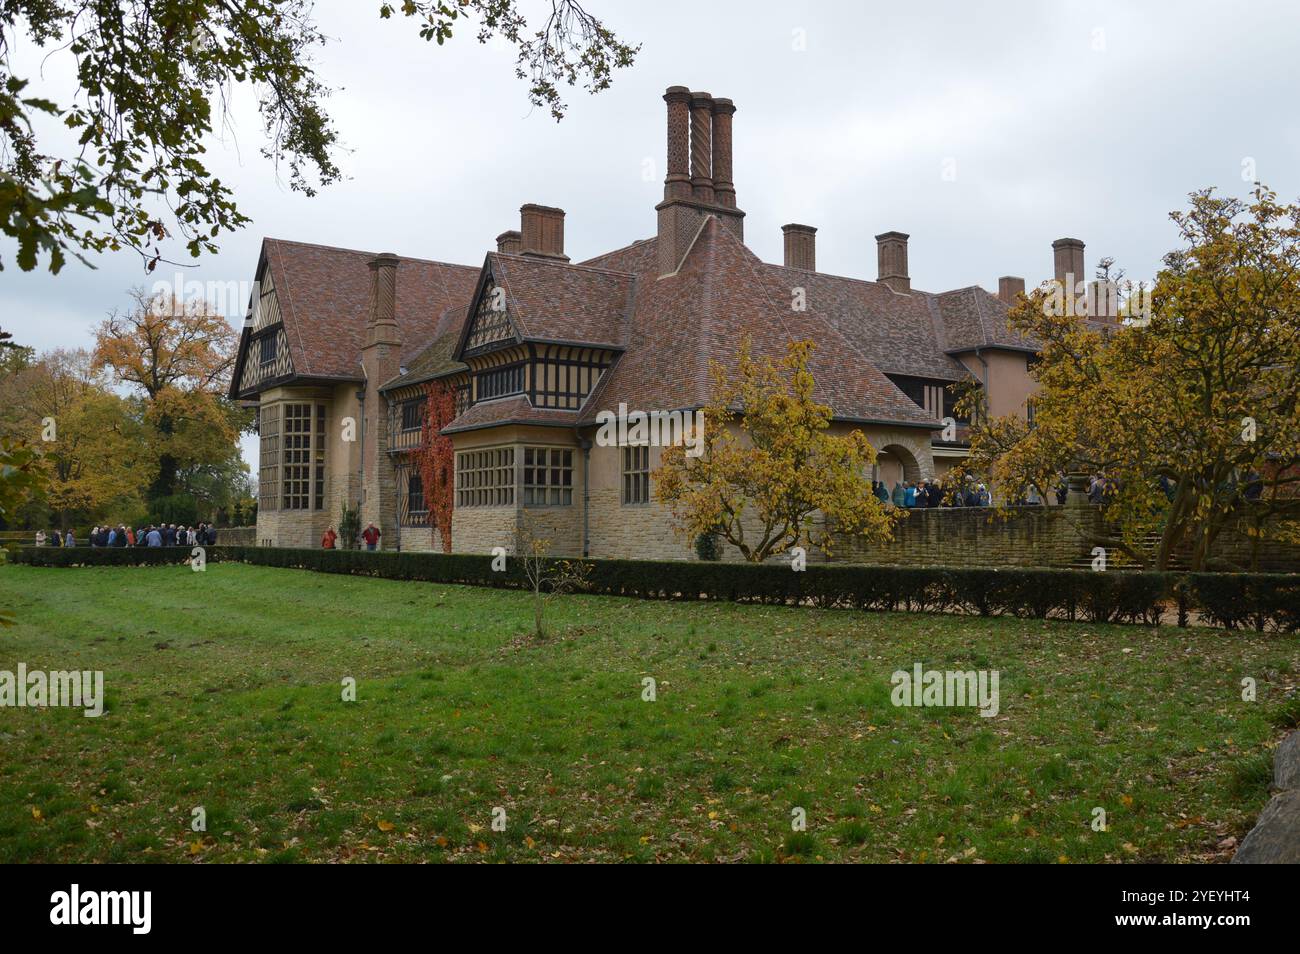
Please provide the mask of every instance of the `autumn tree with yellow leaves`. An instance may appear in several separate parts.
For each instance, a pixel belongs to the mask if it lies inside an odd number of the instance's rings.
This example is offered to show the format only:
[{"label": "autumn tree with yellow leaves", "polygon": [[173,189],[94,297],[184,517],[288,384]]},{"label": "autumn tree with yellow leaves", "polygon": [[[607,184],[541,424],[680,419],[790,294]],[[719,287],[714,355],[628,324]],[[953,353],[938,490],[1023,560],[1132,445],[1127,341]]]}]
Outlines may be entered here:
[{"label": "autumn tree with yellow leaves", "polygon": [[829,554],[831,532],[858,535],[877,540],[890,538],[894,517],[873,494],[869,473],[877,453],[859,430],[837,435],[829,433],[832,409],[814,400],[814,377],[807,364],[815,346],[811,341],[791,342],[781,360],[753,357],[748,337],[741,344],[734,370],[711,361],[711,403],[705,407],[701,455],[688,458],[684,444],[665,448],[659,469],[654,473],[656,499],[671,510],[679,531],[691,539],[712,532],[737,549],[748,562],[760,562],[799,546],[816,546]]},{"label": "autumn tree with yellow leaves", "polygon": [[64,530],[84,519],[128,519],[142,512],[142,491],[150,475],[144,431],[136,405],[106,388],[103,374],[93,369],[90,354],[83,349],[54,349],[17,371],[0,375],[0,433],[40,448],[44,485],[43,501],[56,525]]},{"label": "autumn tree with yellow leaves", "polygon": [[[1085,320],[1052,307],[1054,289],[1046,286],[1022,298],[1009,317],[1011,325],[1041,342],[1040,360],[1031,371],[1038,384],[1032,425],[1018,417],[978,418],[972,430],[969,468],[988,476],[1004,499],[1017,499],[1033,487],[1046,499],[1064,474],[1105,474],[1113,488],[1104,503],[1107,531],[1094,543],[1115,548],[1139,565],[1165,570],[1177,554],[1184,554],[1193,570],[1233,568],[1215,554],[1215,543],[1226,529],[1244,520],[1256,537],[1292,535],[1300,507],[1300,206],[1279,204],[1271,191],[1258,186],[1249,201],[1220,196],[1208,189],[1191,194],[1189,208],[1173,214],[1183,246],[1167,255],[1151,290],[1150,307],[1118,320]],[[975,410],[975,395],[966,396],[964,411]]]},{"label": "autumn tree with yellow leaves", "polygon": [[223,316],[210,310],[205,302],[184,302],[135,290],[131,308],[111,315],[97,328],[93,367],[109,372],[114,382],[133,387],[142,404],[142,418],[149,428],[147,444],[156,465],[146,494],[154,506],[177,493],[188,475],[213,468],[236,469],[238,433],[250,424],[250,415],[225,397],[237,350],[238,336]]}]

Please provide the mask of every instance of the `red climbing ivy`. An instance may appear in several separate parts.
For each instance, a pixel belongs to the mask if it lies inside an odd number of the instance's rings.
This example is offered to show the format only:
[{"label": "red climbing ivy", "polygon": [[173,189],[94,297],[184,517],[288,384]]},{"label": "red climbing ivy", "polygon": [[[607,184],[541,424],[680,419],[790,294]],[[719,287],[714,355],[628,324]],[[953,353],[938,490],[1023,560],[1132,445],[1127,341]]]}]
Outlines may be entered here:
[{"label": "red climbing ivy", "polygon": [[429,516],[431,536],[435,529],[440,533],[443,552],[452,553],[452,521],[454,478],[454,457],[452,440],[440,432],[456,415],[455,388],[443,380],[436,380],[425,386],[426,402],[423,421],[421,446],[415,453],[417,467],[420,474]]}]

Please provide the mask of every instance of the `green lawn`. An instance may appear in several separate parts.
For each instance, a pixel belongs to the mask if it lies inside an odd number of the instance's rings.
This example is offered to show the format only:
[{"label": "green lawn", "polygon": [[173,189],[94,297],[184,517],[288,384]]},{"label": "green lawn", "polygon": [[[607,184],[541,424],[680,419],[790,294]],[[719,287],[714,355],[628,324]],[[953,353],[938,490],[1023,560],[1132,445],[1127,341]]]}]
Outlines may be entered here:
[{"label": "green lawn", "polygon": [[[530,640],[531,603],[519,593],[213,563],[203,574],[175,568],[0,569],[0,600],[20,621],[0,634],[0,669],[103,669],[109,709],[97,720],[73,710],[0,708],[0,861],[594,860],[1153,861],[1225,860],[1224,839],[1243,836],[1267,799],[1271,747],[1300,716],[1298,638],[1049,622],[567,597],[550,607],[551,638]],[[998,669],[1002,712],[988,720],[972,709],[895,708],[889,674],[919,662],[936,669]],[[194,806],[207,810],[207,834],[188,829]],[[341,679],[357,679],[358,701],[341,702]],[[1258,680],[1258,701],[1241,701],[1244,676]],[[1110,830],[1092,831],[1093,808],[1106,809]],[[657,680],[657,702],[642,701],[642,679]],[[790,830],[794,807],[806,810],[807,832]],[[491,828],[496,807],[505,808],[506,831]]]}]

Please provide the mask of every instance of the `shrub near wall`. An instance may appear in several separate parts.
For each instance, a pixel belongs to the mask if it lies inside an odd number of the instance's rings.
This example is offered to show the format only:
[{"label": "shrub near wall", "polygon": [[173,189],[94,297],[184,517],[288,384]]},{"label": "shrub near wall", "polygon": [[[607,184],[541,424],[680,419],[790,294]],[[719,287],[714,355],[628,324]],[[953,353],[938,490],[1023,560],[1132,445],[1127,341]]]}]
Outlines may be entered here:
[{"label": "shrub near wall", "polygon": [[[1087,570],[1008,568],[811,565],[803,573],[775,563],[761,565],[672,561],[585,560],[591,567],[586,592],[654,599],[705,600],[883,610],[924,611],[1156,624],[1168,609],[1176,608],[1182,625],[1195,613],[1204,621],[1224,628],[1292,632],[1300,630],[1300,576],[1275,574],[1100,573]],[[206,548],[208,562],[226,561],[402,580],[513,588],[526,586],[519,561],[508,558],[506,571],[493,571],[491,555],[218,546]],[[183,564],[189,559],[189,548],[24,548],[16,552],[14,561],[38,566]]]},{"label": "shrub near wall", "polygon": [[55,547],[49,546],[40,548],[28,546],[11,552],[12,562],[40,566],[127,566],[183,564],[190,561],[191,547]]}]

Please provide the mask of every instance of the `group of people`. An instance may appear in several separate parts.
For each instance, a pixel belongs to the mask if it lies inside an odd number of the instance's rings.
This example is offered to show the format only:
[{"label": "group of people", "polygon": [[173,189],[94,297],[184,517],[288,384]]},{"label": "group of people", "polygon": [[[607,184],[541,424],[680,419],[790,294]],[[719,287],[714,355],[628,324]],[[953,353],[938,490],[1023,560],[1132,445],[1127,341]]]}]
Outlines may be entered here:
[{"label": "group of people", "polygon": [[991,505],[991,496],[985,484],[968,480],[960,486],[928,478],[915,482],[895,482],[892,492],[883,481],[873,481],[873,492],[878,499],[887,504],[906,509],[944,507],[986,507]]},{"label": "group of people", "polygon": [[[200,523],[194,527],[178,526],[174,524],[145,526],[137,529],[124,526],[95,526],[89,534],[88,540],[90,547],[147,547],[215,545],[217,540],[217,531],[214,526]],[[35,539],[36,546],[75,547],[77,543],[74,530],[70,529],[62,533],[57,529],[47,536],[44,530],[37,531]]]},{"label": "group of people", "polygon": [[[367,550],[373,551],[377,549],[378,543],[382,534],[380,530],[371,521],[360,535],[361,540],[365,545]],[[325,549],[334,549],[338,548],[339,535],[331,525],[322,536],[321,547]]]}]

